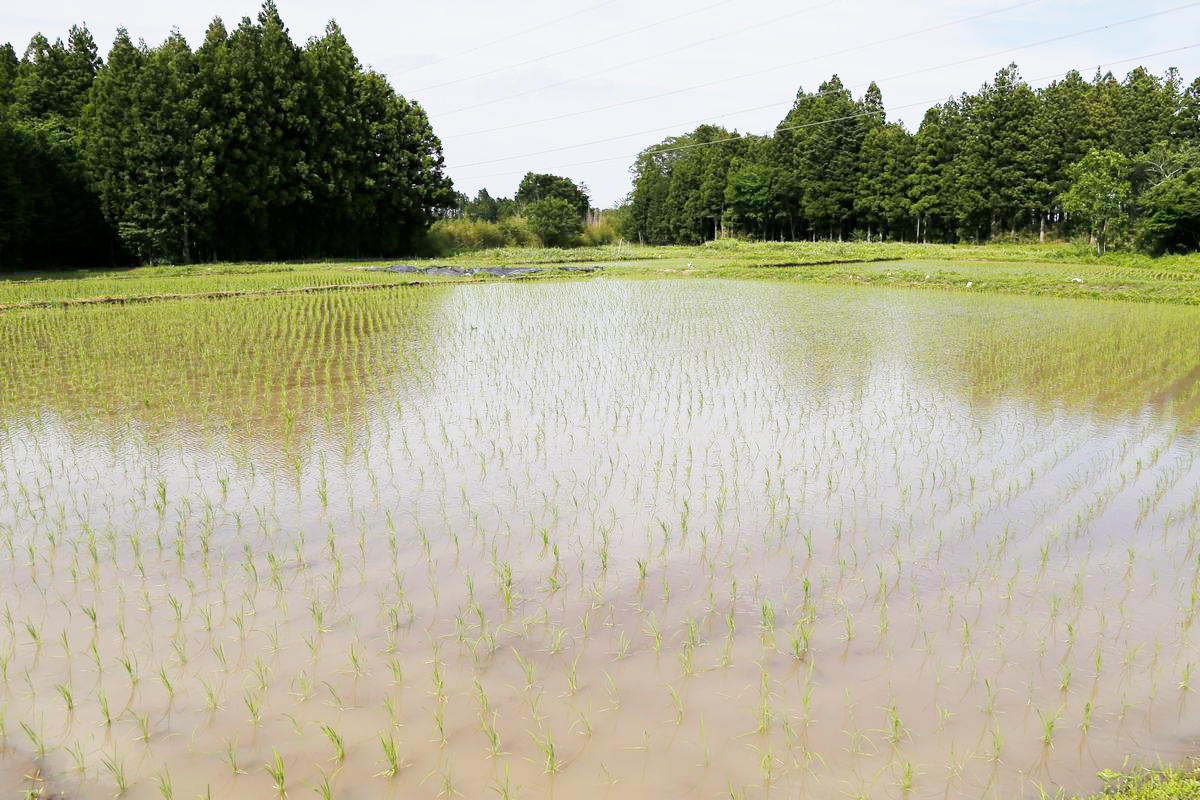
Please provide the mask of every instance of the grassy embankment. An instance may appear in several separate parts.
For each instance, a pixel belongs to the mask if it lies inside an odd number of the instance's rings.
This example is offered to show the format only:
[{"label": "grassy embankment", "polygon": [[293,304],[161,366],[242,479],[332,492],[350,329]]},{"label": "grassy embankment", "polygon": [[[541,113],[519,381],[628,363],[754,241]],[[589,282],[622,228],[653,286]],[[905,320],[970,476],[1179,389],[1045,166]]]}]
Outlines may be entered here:
[{"label": "grassy embankment", "polygon": [[[604,275],[635,278],[690,277],[757,278],[827,284],[941,289],[1200,305],[1200,254],[1153,259],[1140,254],[1114,253],[1099,257],[1086,248],[1071,244],[920,245],[901,243],[752,243],[727,240],[694,247],[647,247],[623,245],[570,249],[509,248],[471,252],[430,260],[405,259],[401,262],[425,267],[538,266],[537,278],[563,277],[557,266],[602,266]],[[492,277],[374,272],[368,268],[397,261],[373,261],[303,264],[226,264],[14,275],[0,282],[0,308],[54,306],[83,302],[125,302],[191,296],[233,296],[364,288],[402,283],[488,280]]]}]

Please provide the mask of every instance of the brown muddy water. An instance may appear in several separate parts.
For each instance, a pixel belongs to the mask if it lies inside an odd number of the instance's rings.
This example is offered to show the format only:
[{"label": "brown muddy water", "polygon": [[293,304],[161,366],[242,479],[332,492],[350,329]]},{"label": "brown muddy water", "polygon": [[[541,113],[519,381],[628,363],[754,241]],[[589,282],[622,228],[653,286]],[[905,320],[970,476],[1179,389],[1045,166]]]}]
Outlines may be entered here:
[{"label": "brown muddy water", "polygon": [[0,315],[0,795],[33,790],[67,798],[260,798],[276,796],[529,798],[1026,797],[1097,789],[1100,769],[1182,759],[1200,752],[1200,657],[1195,620],[1200,562],[1200,311],[1180,308],[726,281],[599,281],[455,286]]}]

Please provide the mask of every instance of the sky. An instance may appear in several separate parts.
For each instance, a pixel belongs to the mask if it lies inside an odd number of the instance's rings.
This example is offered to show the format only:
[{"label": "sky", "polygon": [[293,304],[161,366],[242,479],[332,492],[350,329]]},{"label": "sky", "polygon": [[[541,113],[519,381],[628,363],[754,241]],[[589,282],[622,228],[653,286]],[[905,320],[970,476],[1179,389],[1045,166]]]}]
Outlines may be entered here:
[{"label": "sky", "polygon": [[[744,133],[768,133],[785,116],[798,89],[814,91],[835,72],[857,98],[873,79],[879,84],[890,117],[915,131],[927,107],[965,91],[975,91],[1005,65],[1016,61],[1024,78],[1039,87],[1075,68],[1090,78],[1099,66],[1121,78],[1139,64],[1160,75],[1174,65],[1188,84],[1200,75],[1200,0],[642,0],[460,0],[456,2],[276,0],[295,42],[321,35],[329,18],[336,19],[362,64],[386,75],[397,92],[422,105],[442,142],[448,172],[458,190],[471,196],[484,187],[494,196],[511,196],[525,172],[550,172],[586,184],[595,207],[612,207],[630,191],[629,169],[639,151],[708,122]],[[255,0],[194,0],[184,3],[131,0],[45,0],[39,3],[10,3],[0,14],[0,41],[11,41],[20,54],[34,33],[63,38],[72,24],[86,23],[105,56],[119,26],[154,46],[177,27],[195,48],[212,18],[220,16],[230,28],[260,9]]]}]

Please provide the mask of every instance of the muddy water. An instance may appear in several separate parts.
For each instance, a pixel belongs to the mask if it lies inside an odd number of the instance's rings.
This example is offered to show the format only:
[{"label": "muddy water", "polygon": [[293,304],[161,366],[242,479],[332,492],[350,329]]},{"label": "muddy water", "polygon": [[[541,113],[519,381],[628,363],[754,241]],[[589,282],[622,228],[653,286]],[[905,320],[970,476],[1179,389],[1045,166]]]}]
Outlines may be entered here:
[{"label": "muddy water", "polygon": [[759,283],[598,281],[536,285],[484,285],[14,314],[0,316],[0,575],[0,787],[40,787],[68,798],[155,797],[273,797],[276,752],[289,796],[305,796],[327,780],[333,797],[1017,797],[1096,789],[1098,769],[1190,757],[1200,748],[1200,658],[1193,621],[1200,564],[1200,313],[1189,309]]}]

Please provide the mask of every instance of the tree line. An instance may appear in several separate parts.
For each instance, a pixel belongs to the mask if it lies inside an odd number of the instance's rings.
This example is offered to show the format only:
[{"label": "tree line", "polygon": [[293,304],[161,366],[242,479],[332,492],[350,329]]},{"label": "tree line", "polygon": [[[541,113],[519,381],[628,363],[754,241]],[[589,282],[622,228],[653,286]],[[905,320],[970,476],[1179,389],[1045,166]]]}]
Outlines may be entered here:
[{"label": "tree line", "polygon": [[104,60],[87,28],[73,26],[65,42],[36,35],[19,59],[11,44],[0,45],[0,268],[142,262],[175,262],[395,254],[410,251],[438,215],[456,201],[450,180],[444,174],[441,147],[421,106],[398,95],[382,75],[362,67],[336,22],[301,46],[293,42],[273,0],[266,0],[256,20],[245,18],[231,33],[217,17],[195,51],[176,30],[156,48],[133,42],[122,28]]},{"label": "tree line", "polygon": [[[293,42],[273,0],[266,0],[256,20],[246,18],[230,33],[218,17],[194,51],[177,31],[153,49],[120,30],[105,59],[85,27],[72,27],[65,42],[36,35],[20,58],[10,44],[0,45],[0,268],[399,254],[417,249],[435,218],[501,224],[548,244],[578,243],[589,210],[586,187],[557,176],[529,173],[512,199],[457,194],[444,172],[441,146],[420,106],[398,95],[382,76],[361,66],[336,22],[302,45]],[[835,75],[811,94],[800,89],[788,114],[770,136],[744,135],[707,124],[642,151],[632,168],[633,190],[614,218],[626,238],[651,244],[696,243],[728,234],[769,239],[861,238],[956,242],[1011,237],[1089,235],[1100,249],[1114,241],[1159,252],[1200,249],[1200,78],[1186,86],[1174,69],[1160,78],[1139,67],[1122,80],[1098,71],[1090,82],[1077,72],[1034,90],[1011,64],[982,87],[930,108],[915,134],[889,119],[875,83],[857,100]]]},{"label": "tree line", "polygon": [[1046,87],[1034,90],[1011,64],[977,92],[954,97],[929,109],[915,134],[887,119],[881,91],[874,83],[857,100],[835,75],[812,94],[800,89],[788,114],[770,136],[742,135],[708,124],[644,150],[631,168],[633,187],[623,210],[625,235],[632,240],[658,244],[695,243],[730,234],[766,239],[882,238],[948,242],[981,241],[1005,237],[1090,235],[1100,248],[1109,240],[1137,243],[1155,252],[1200,249],[1200,78],[1186,86],[1175,69],[1160,78],[1139,67],[1122,81],[1098,71],[1091,82],[1075,71]]}]

